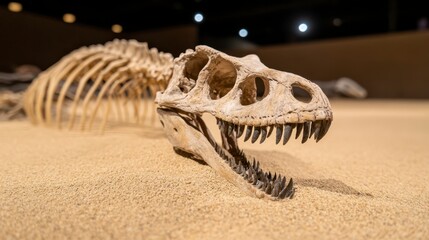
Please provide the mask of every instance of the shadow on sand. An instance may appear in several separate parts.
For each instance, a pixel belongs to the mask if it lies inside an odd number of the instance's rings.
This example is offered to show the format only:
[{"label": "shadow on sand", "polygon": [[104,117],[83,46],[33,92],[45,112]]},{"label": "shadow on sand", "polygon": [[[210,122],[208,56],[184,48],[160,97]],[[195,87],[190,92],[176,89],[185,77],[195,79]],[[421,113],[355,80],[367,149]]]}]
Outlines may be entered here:
[{"label": "shadow on sand", "polygon": [[328,178],[322,175],[320,170],[318,171],[308,164],[287,153],[272,151],[263,151],[247,150],[245,151],[250,156],[254,157],[259,160],[262,168],[270,171],[279,173],[288,177],[292,177],[297,186],[317,188],[323,190],[347,195],[351,195],[373,197],[372,194],[363,192],[351,187],[339,180]]}]

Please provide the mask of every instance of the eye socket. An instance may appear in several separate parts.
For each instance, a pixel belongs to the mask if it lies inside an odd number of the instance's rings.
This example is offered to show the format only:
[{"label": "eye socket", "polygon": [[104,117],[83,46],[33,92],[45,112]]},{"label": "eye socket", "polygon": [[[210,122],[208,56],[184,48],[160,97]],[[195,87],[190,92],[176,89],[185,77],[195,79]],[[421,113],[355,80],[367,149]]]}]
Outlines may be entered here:
[{"label": "eye socket", "polygon": [[299,102],[307,103],[311,102],[312,98],[310,92],[303,87],[297,84],[292,84],[292,94],[296,100],[301,101]]},{"label": "eye socket", "polygon": [[263,99],[269,94],[269,80],[259,77],[254,77],[256,78],[251,78],[247,79],[238,86],[242,90],[242,94],[240,98],[240,103],[243,105],[249,105],[262,100]]},{"label": "eye socket", "polygon": [[236,81],[237,75],[236,69],[233,64],[227,61],[221,61],[216,67],[215,73],[211,77],[208,81],[210,92],[210,98],[213,100],[219,99],[226,95],[234,86]]},{"label": "eye socket", "polygon": [[196,80],[198,79],[198,76],[201,71],[207,64],[209,60],[208,56],[203,53],[199,52],[200,53],[197,53],[193,56],[186,62],[185,67],[183,71],[183,74],[185,78],[180,81],[179,86],[180,90],[185,93],[187,93],[195,87]]}]

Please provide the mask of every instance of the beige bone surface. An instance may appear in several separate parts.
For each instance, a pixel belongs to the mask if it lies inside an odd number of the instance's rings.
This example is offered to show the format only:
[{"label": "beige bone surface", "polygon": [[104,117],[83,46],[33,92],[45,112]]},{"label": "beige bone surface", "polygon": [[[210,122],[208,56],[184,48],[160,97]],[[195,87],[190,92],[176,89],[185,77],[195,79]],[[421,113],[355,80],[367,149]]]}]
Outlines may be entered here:
[{"label": "beige bone surface", "polygon": [[[302,144],[314,135],[315,140],[319,141],[328,131],[332,118],[332,113],[329,101],[320,88],[315,84],[297,75],[268,68],[262,64],[256,55],[250,55],[240,58],[230,56],[207,46],[197,46],[195,50],[189,50],[176,59],[172,78],[165,92],[158,92],[155,100],[160,106],[159,113],[164,130],[170,141],[177,149],[205,161],[221,175],[245,192],[254,197],[274,200],[290,198],[294,195],[293,180],[286,181],[285,175],[262,171],[257,160],[252,161],[238,148],[237,140],[245,133],[245,141],[249,140],[253,143],[260,139],[262,144],[275,128],[276,144],[283,138],[283,145],[289,141],[292,131],[296,128],[296,139],[302,134]],[[221,135],[222,144],[216,143],[201,117],[206,113],[216,117]],[[294,87],[305,91],[311,99],[298,99],[293,94]]]},{"label": "beige bone surface", "polygon": [[[171,75],[173,59],[172,54],[160,52],[156,49],[149,49],[146,43],[141,43],[134,40],[115,40],[102,45],[95,45],[78,49],[67,55],[47,70],[41,73],[33,82],[24,95],[23,105],[26,112],[31,121],[35,124],[55,125],[61,127],[65,118],[68,122],[67,127],[73,128],[78,117],[80,120],[79,129],[91,128],[97,115],[101,115],[101,129],[111,116],[113,105],[117,106],[117,112],[127,112],[131,103],[134,116],[133,121],[138,122],[145,117],[142,113],[148,112],[140,110],[143,101],[139,101],[149,95],[153,96],[155,91],[164,89],[168,83]],[[118,116],[123,121],[132,121],[128,116]],[[100,112],[104,104],[104,114]]]}]

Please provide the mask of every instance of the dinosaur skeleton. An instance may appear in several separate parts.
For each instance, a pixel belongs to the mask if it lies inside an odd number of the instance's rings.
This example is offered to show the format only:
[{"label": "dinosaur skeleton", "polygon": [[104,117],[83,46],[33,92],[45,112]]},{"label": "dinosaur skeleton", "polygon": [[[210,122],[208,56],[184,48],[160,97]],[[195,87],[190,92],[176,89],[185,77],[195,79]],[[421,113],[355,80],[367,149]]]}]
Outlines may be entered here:
[{"label": "dinosaur skeleton", "polygon": [[[111,106],[115,100],[124,99],[133,103],[134,113],[138,122],[139,114],[139,105],[146,96],[156,94],[157,112],[166,135],[176,151],[203,160],[219,174],[253,197],[275,200],[293,197],[295,189],[292,178],[288,182],[286,177],[268,172],[262,170],[258,161],[249,159],[238,146],[237,139],[244,135],[244,140],[254,143],[259,139],[261,144],[275,132],[276,143],[286,144],[291,137],[292,131],[296,129],[295,139],[302,135],[302,144],[313,136],[317,142],[328,132],[332,119],[332,112],[328,99],[317,85],[297,75],[268,68],[262,64],[256,55],[249,55],[242,58],[233,57],[206,46],[197,46],[195,50],[189,49],[174,60],[170,54],[162,53],[154,49],[148,49],[146,44],[134,41],[117,40],[104,44],[80,48],[66,56],[46,71],[41,73],[25,92],[23,105],[27,115],[33,123],[52,125],[54,120],[57,126],[61,127],[65,105],[69,111],[68,127],[72,128],[78,113],[80,113],[80,128],[84,129],[87,123],[91,126],[103,100],[107,103],[101,126],[103,130],[108,117]],[[217,143],[202,118],[204,112],[216,117],[223,143]],[[304,91],[311,99],[300,99],[294,96],[295,90]],[[124,112],[130,107],[122,105]],[[82,106],[81,112],[77,111],[78,105]],[[88,107],[90,102],[94,103],[93,108]]]},{"label": "dinosaur skeleton", "polygon": [[[136,123],[145,116],[147,106],[142,107],[144,111],[140,111],[141,99],[153,96],[156,92],[165,88],[171,76],[173,60],[172,54],[159,52],[154,48],[148,50],[147,43],[140,43],[134,40],[115,40],[104,45],[95,45],[88,47],[83,47],[72,52],[37,77],[26,91],[23,101],[24,108],[31,121],[35,124],[41,124],[52,125],[54,120],[57,126],[61,127],[65,110],[64,104],[68,104],[68,128],[73,128],[76,118],[80,113],[80,129],[91,128],[102,103],[108,101],[102,120],[101,128],[103,130],[115,101],[118,111],[123,110],[125,115],[128,111],[127,103],[131,102]],[[125,101],[124,106],[118,106],[121,100]]]},{"label": "dinosaur skeleton", "polygon": [[[190,154],[195,158],[202,159],[223,176],[238,187],[252,196],[274,200],[292,197],[294,193],[293,180],[285,181],[287,177],[263,171],[256,160],[251,161],[238,146],[237,139],[244,135],[244,141],[250,140],[253,144],[259,139],[262,144],[271,134],[275,128],[276,144],[282,140],[283,145],[287,143],[291,136],[293,129],[296,129],[296,139],[302,134],[302,144],[314,135],[315,140],[319,141],[329,129],[332,119],[331,107],[327,98],[317,85],[299,76],[293,74],[270,69],[263,65],[256,55],[249,55],[242,58],[233,57],[206,46],[197,46],[195,50],[189,50],[176,59],[172,78],[165,92],[158,92],[155,101],[159,105],[158,112],[161,122],[170,141],[176,149]],[[202,113],[208,113],[216,117],[221,135],[222,143],[218,144],[213,137],[202,119]],[[295,88],[305,91],[312,97],[309,101],[294,98],[293,92]],[[262,94],[258,95],[256,82],[262,82],[263,89]]]}]

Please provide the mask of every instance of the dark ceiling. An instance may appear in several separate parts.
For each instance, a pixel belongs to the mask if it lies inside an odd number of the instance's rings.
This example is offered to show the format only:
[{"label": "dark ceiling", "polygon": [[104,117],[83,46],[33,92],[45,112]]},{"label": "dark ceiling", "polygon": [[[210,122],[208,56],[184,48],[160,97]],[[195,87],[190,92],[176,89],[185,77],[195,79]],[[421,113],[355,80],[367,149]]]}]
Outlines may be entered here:
[{"label": "dark ceiling", "polygon": [[[259,44],[274,44],[278,43],[361,35],[398,31],[417,30],[419,20],[429,19],[429,1],[425,0],[285,0],[234,1],[230,0],[158,0],[134,1],[130,0],[112,1],[64,0],[12,0],[22,3],[24,11],[28,11],[61,19],[64,13],[73,13],[76,17],[76,24],[86,24],[108,29],[114,24],[121,24],[125,32],[129,32],[173,26],[177,25],[196,24],[199,30],[200,39],[209,38],[221,38],[238,37],[238,31],[242,28],[246,28],[248,32],[247,40]],[[194,15],[197,11],[204,15],[204,20],[200,23],[194,23]],[[298,32],[298,25],[304,22],[309,26],[308,31],[304,33]],[[1,5],[6,6],[10,1],[0,0]]]}]

